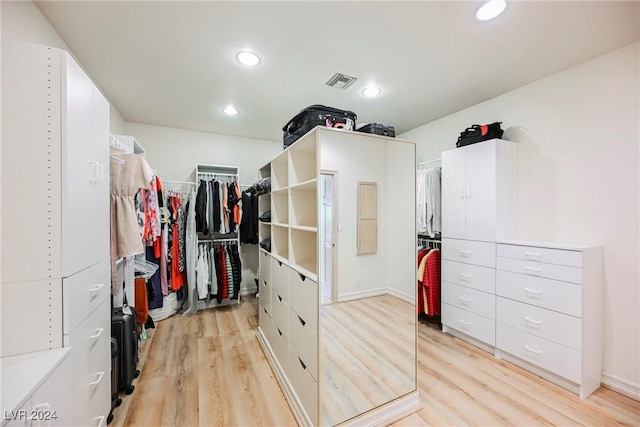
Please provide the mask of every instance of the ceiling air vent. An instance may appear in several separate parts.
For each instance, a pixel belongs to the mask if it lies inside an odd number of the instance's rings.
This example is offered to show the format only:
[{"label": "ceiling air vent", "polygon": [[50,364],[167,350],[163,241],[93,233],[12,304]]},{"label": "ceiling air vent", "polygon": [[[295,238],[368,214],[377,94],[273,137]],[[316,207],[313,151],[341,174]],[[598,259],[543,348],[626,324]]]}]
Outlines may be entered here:
[{"label": "ceiling air vent", "polygon": [[326,82],[326,85],[340,89],[345,90],[357,80],[357,78],[340,73],[336,73],[333,77]]}]

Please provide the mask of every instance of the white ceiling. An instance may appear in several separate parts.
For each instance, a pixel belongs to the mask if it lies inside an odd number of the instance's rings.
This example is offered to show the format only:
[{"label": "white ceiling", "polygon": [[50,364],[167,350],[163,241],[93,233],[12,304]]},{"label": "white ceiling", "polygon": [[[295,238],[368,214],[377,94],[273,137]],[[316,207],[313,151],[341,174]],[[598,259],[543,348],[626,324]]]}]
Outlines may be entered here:
[{"label": "white ceiling", "polygon": [[[379,122],[395,126],[399,133],[499,95],[612,50],[639,40],[639,1],[510,1],[504,14],[490,22],[478,22],[473,17],[479,1],[291,2],[188,2],[184,1],[72,2],[45,1],[36,3],[109,99],[128,121],[280,141],[282,126],[301,109],[315,103],[356,111],[359,122]],[[235,62],[236,51],[250,49],[259,54],[263,62],[252,70]],[[337,71],[359,78],[346,92],[324,84]],[[374,82],[384,90],[377,99],[365,99],[360,93],[367,82]],[[226,104],[234,104],[241,114],[230,119],[220,111]]]}]

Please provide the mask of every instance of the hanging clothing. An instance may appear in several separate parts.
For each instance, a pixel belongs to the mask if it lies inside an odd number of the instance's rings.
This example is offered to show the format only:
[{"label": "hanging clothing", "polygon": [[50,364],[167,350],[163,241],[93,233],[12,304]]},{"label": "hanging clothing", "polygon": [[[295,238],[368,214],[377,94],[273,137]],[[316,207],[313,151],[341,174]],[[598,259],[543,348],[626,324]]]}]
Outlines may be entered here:
[{"label": "hanging clothing", "polygon": [[437,234],[441,233],[441,167],[433,167],[425,169],[418,169],[416,177],[417,228],[418,234],[426,234],[433,238]]},{"label": "hanging clothing", "polygon": [[214,232],[220,232],[221,218],[221,208],[220,187],[220,183],[217,181],[213,181],[213,214],[214,228]]},{"label": "hanging clothing", "polygon": [[417,272],[418,280],[418,303],[417,305],[418,313],[424,313],[432,316],[441,313],[440,286],[441,286],[440,277],[440,251],[436,249],[421,250],[418,254],[418,263],[419,267]]},{"label": "hanging clothing", "polygon": [[206,233],[207,227],[207,184],[205,180],[201,180],[197,190],[196,205],[196,226],[197,232],[201,232]]},{"label": "hanging clothing", "polygon": [[199,249],[198,260],[196,267],[196,276],[197,290],[199,299],[203,299],[207,298],[208,294],[209,268],[207,263],[206,250],[205,245],[200,245]]},{"label": "hanging clothing", "polygon": [[197,258],[197,244],[196,219],[196,193],[192,191],[189,197],[187,212],[187,220],[185,230],[185,240],[187,288],[187,303],[183,315],[189,315],[195,313],[197,309],[196,276]]}]

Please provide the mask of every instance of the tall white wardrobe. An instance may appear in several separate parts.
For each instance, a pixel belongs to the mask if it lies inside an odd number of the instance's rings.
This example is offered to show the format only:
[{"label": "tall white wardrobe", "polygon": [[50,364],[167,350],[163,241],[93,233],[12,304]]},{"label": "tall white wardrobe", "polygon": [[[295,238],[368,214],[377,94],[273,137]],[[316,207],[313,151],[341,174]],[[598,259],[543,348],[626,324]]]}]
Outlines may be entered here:
[{"label": "tall white wardrobe", "polygon": [[[260,175],[271,179],[271,193],[259,197],[259,213],[271,209],[271,223],[260,223],[260,241],[271,239],[270,251],[261,248],[259,258],[259,340],[294,413],[302,425],[378,424],[416,408],[418,404],[416,368],[415,249],[415,145],[408,141],[322,127],[316,127],[261,168]],[[321,175],[330,172],[337,183],[334,187],[335,248],[333,284],[336,292],[330,305],[323,302],[318,278],[323,267],[322,206]],[[370,208],[364,227],[358,201],[362,185],[377,189],[369,194]],[[364,252],[357,249],[365,242],[378,244]]]},{"label": "tall white wardrobe", "polygon": [[585,398],[600,386],[602,345],[601,340],[602,294],[602,247],[588,245],[518,240],[518,152],[516,143],[497,139],[442,152],[442,318],[443,330],[551,381]]},{"label": "tall white wardrobe", "polygon": [[68,52],[39,45],[16,43],[3,50],[2,89],[2,257],[1,296],[2,344],[2,410],[12,415],[3,419],[3,425],[30,425],[33,420],[48,425],[72,425],[95,426],[104,425],[110,409],[110,365],[109,172],[109,104]]}]

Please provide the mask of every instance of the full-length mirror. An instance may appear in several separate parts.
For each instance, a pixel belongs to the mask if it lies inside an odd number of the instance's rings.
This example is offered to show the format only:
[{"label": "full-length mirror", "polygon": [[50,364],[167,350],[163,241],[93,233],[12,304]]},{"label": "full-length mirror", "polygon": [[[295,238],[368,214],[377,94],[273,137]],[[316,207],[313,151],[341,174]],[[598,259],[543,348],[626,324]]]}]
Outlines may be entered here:
[{"label": "full-length mirror", "polygon": [[[415,227],[415,144],[389,139],[351,136],[347,145],[339,133],[326,132],[320,145],[319,224],[318,242],[320,257],[319,273],[320,297],[319,358],[320,424],[327,426],[337,425],[416,390]],[[375,250],[362,250],[363,245],[369,245],[375,236]],[[362,192],[362,183],[366,183],[368,190]],[[364,193],[366,200],[359,200]]]}]

